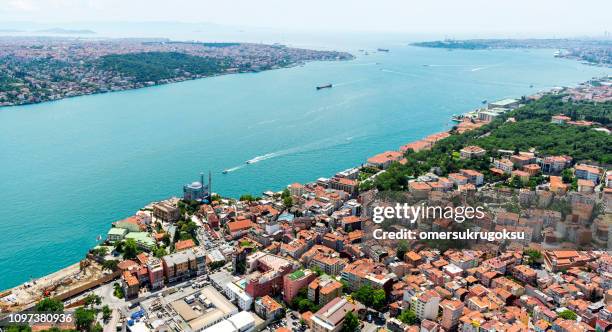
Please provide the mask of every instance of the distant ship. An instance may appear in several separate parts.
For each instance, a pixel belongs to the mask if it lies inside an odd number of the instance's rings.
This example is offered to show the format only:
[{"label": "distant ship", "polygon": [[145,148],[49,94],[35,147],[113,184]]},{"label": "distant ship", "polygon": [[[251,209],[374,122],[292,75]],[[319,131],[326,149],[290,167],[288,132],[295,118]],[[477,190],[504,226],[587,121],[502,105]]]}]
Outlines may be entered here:
[{"label": "distant ship", "polygon": [[332,88],[332,84],[326,84],[328,85],[324,85],[318,86],[317,85],[316,90],[319,90],[328,88]]},{"label": "distant ship", "polygon": [[383,48],[378,48],[377,50],[380,52],[389,52],[389,49]]}]

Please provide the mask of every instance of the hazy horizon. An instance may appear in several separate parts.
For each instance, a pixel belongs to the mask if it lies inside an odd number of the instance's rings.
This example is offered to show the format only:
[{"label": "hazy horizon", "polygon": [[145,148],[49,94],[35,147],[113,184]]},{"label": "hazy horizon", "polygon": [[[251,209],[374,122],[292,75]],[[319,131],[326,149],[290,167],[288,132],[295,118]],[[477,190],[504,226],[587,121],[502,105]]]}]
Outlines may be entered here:
[{"label": "hazy horizon", "polygon": [[332,1],[314,0],[303,3],[276,0],[216,2],[205,0],[186,0],[175,2],[156,0],[105,0],[0,0],[3,4],[0,9],[0,29],[21,29],[39,26],[48,27],[90,29],[97,32],[95,27],[126,23],[148,25],[151,33],[155,31],[154,23],[159,22],[184,26],[213,24],[225,27],[273,30],[295,33],[350,32],[361,32],[424,35],[439,38],[535,38],[608,37],[611,26],[608,13],[612,12],[612,2],[604,0],[589,0],[578,3],[570,0],[548,0],[536,1],[520,0],[504,2],[481,0],[436,0],[416,3],[396,0],[367,1],[361,0],[338,0]]}]

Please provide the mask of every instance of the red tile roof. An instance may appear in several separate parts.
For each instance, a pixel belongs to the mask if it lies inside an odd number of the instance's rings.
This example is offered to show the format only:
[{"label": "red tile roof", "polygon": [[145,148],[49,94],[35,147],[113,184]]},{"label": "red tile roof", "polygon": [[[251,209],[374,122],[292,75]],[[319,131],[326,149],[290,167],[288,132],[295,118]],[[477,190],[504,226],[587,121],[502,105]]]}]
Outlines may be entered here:
[{"label": "red tile roof", "polygon": [[247,219],[244,219],[236,221],[227,223],[227,226],[230,232],[232,233],[248,229],[254,226],[254,224],[251,220]]}]

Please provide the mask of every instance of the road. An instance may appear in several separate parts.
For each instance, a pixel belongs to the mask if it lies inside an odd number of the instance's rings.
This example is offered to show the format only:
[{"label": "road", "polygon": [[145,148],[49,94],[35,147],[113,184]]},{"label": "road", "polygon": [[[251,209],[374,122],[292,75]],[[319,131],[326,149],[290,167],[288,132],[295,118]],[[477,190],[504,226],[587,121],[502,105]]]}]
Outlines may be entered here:
[{"label": "road", "polygon": [[119,321],[120,317],[120,313],[117,309],[113,309],[112,311],[112,315],[107,324],[104,325],[104,327],[103,332],[116,332],[116,326]]}]

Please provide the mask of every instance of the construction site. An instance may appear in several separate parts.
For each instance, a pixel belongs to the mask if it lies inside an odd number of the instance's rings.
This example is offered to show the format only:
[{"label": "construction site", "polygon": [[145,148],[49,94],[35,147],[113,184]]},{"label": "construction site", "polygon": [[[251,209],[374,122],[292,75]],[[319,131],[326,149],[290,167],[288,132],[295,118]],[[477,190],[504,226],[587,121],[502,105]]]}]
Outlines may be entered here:
[{"label": "construction site", "polygon": [[39,301],[45,297],[50,297],[62,300],[66,300],[118,277],[118,272],[112,272],[108,270],[104,270],[100,264],[90,259],[85,259],[77,263],[63,269],[43,277],[34,279],[13,288],[0,293],[0,312],[16,312],[28,309],[32,307]]}]

